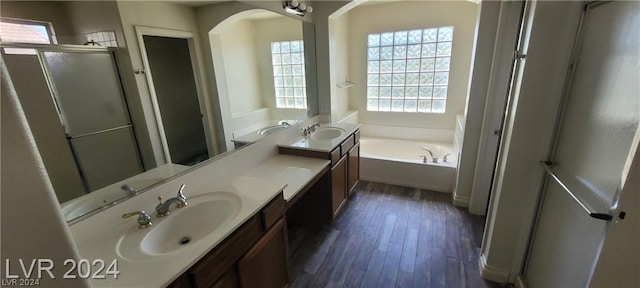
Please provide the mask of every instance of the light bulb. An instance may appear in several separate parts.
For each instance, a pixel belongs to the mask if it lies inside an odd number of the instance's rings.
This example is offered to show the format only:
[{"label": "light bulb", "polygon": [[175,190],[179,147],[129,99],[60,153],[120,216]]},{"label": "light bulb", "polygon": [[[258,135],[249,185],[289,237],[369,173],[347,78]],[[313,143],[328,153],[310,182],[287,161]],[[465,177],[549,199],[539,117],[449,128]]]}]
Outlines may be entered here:
[{"label": "light bulb", "polygon": [[300,11],[305,11],[307,7],[308,6],[304,3],[300,3],[300,6],[299,4],[298,8]]},{"label": "light bulb", "polygon": [[299,3],[297,0],[291,0],[289,3],[292,8],[298,7]]},{"label": "light bulb", "polygon": [[307,6],[306,12],[309,13],[313,12],[313,8],[310,4],[309,6]]}]

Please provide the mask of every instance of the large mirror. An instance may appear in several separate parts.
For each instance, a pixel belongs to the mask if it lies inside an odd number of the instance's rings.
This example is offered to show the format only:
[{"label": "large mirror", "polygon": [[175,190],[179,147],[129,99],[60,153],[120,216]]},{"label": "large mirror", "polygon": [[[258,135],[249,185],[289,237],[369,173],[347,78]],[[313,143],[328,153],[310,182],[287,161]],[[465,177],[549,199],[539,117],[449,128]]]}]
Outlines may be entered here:
[{"label": "large mirror", "polygon": [[[143,192],[146,188],[194,168],[208,159],[221,157],[241,146],[261,140],[317,113],[314,34],[313,24],[239,2],[87,1],[10,1],[2,4],[2,53],[65,217],[72,223],[92,213]],[[258,4],[276,11],[281,2]]]}]

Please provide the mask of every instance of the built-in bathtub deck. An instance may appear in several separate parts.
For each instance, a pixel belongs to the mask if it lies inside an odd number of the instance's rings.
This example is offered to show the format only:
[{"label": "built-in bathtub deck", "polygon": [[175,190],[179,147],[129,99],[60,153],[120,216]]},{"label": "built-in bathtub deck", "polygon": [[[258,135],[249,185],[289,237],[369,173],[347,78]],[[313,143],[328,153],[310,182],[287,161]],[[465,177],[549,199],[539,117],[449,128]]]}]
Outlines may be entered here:
[{"label": "built-in bathtub deck", "polygon": [[[388,184],[412,187],[440,192],[452,193],[454,189],[458,153],[453,151],[453,145],[450,143],[401,139],[375,138],[362,136],[360,140],[361,145],[360,156],[360,179],[368,181],[374,181]],[[421,149],[427,146],[439,160],[435,164],[428,153]],[[423,162],[422,155],[427,157],[427,163]],[[448,153],[447,162],[443,159]]]},{"label": "built-in bathtub deck", "polygon": [[484,217],[473,215],[451,204],[451,195],[412,188],[362,181],[356,186],[356,192],[335,224],[320,231],[309,231],[296,227],[290,230],[290,243],[292,287],[500,287],[499,285],[482,279],[479,274],[478,262],[484,222]]}]

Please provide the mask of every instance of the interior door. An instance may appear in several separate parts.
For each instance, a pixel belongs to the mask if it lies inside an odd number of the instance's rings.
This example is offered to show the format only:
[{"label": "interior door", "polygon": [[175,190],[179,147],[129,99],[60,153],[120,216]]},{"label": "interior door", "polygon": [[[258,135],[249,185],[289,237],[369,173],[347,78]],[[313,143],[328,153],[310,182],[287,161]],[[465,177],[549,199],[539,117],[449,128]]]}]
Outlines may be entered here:
[{"label": "interior door", "polygon": [[524,274],[528,287],[584,287],[588,286],[604,240],[611,232],[610,227],[612,222],[592,217],[607,218],[607,213],[621,222],[619,215],[612,215],[625,182],[624,177],[637,147],[638,124],[640,120],[640,97],[638,97],[640,73],[640,2],[613,1],[604,3],[594,2],[586,5],[578,38],[572,72],[568,80],[565,104],[557,129],[554,151],[547,166],[548,176],[538,212],[538,217],[531,243]]}]

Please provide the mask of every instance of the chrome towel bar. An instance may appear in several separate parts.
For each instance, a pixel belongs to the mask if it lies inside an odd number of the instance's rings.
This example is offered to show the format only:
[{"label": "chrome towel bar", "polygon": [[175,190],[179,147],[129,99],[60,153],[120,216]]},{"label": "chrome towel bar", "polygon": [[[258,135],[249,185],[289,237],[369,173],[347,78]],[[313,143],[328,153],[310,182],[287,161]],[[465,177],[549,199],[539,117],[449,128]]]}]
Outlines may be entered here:
[{"label": "chrome towel bar", "polygon": [[595,211],[575,194],[571,191],[567,185],[563,183],[560,179],[551,169],[552,162],[546,161],[539,161],[540,164],[549,176],[555,180],[558,184],[560,186],[582,207],[589,215],[591,217],[602,220],[609,221],[613,219],[612,215],[608,213],[600,213]]}]

